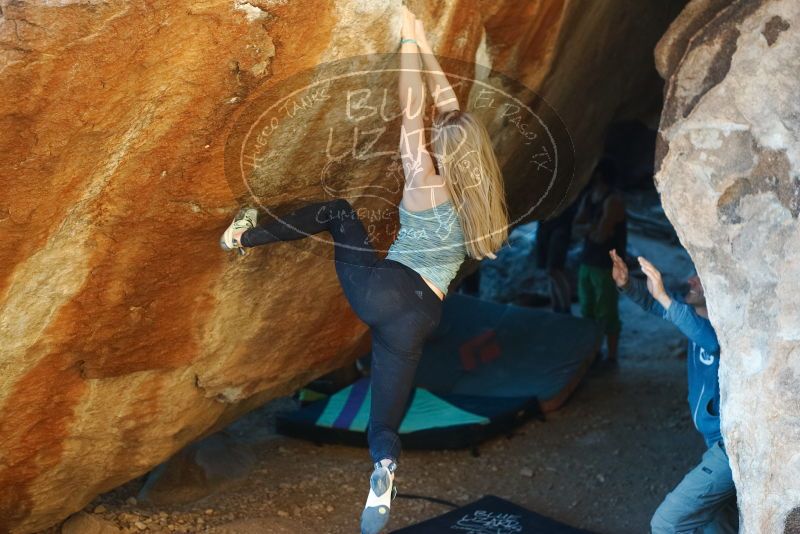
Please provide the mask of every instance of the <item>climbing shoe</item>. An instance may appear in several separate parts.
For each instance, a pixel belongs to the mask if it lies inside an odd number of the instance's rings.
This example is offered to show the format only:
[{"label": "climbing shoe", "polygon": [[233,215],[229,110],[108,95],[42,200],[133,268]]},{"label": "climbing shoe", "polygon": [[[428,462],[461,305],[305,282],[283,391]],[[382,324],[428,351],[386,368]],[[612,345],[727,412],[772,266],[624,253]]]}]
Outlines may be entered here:
[{"label": "climbing shoe", "polygon": [[240,242],[234,238],[234,234],[240,233],[245,230],[255,227],[257,222],[257,210],[253,208],[241,208],[231,223],[222,235],[220,239],[220,246],[224,251],[238,250],[241,255],[245,255],[245,251]]},{"label": "climbing shoe", "polygon": [[391,503],[397,492],[394,482],[394,475],[397,465],[393,462],[385,467],[378,461],[370,478],[370,490],[366,504],[361,517],[361,534],[378,534],[388,524]]}]

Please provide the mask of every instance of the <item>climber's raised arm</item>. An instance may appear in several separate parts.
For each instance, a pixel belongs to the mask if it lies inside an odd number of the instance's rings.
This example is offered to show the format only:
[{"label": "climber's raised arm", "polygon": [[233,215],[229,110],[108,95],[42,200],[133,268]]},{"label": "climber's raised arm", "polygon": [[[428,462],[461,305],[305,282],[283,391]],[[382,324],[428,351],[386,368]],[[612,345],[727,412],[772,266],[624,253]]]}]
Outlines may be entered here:
[{"label": "climber's raised arm", "polygon": [[424,186],[428,176],[435,174],[433,162],[426,146],[426,138],[423,118],[425,103],[425,97],[418,46],[415,37],[415,17],[407,8],[403,7],[403,24],[401,35],[399,87],[399,98],[402,111],[403,109],[400,142],[400,154],[402,159],[407,190]]},{"label": "climber's raised arm", "polygon": [[419,50],[415,36],[415,16],[404,6],[402,7],[403,21],[401,33],[400,61],[399,92],[400,104],[406,110],[409,106],[418,105],[424,102],[424,93],[419,56]]},{"label": "climber's raised arm", "polygon": [[457,96],[446,75],[443,71],[428,42],[422,21],[417,19],[415,23],[415,39],[418,44],[420,55],[423,61],[423,65],[426,72],[426,80],[436,108],[439,113],[460,109]]}]

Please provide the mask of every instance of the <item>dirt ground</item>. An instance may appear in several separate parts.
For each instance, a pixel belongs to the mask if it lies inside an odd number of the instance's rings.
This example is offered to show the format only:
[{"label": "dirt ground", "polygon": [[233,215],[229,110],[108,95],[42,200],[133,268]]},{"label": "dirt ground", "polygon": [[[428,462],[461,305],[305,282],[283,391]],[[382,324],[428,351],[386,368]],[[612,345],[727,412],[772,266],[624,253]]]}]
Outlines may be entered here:
[{"label": "dirt ground", "polygon": [[[648,532],[649,519],[662,498],[701,457],[704,442],[692,425],[686,400],[685,339],[670,325],[641,311],[624,297],[620,301],[623,324],[620,368],[615,372],[589,375],[564,407],[543,421],[531,421],[519,428],[513,437],[499,437],[483,444],[477,457],[467,451],[407,451],[401,460],[397,481],[400,492],[429,496],[464,504],[490,493],[572,525],[597,532],[619,534]],[[124,532],[332,533],[358,533],[358,519],[365,499],[371,466],[365,449],[338,446],[320,446],[268,433],[269,412],[255,411],[233,426],[231,432],[259,434],[249,440],[256,454],[255,464],[247,476],[193,505],[155,507],[132,500],[142,485],[143,476],[97,498],[84,509],[117,525]],[[421,500],[398,499],[393,503],[390,527],[396,529],[448,511],[446,506]],[[632,245],[640,252],[669,268],[686,269],[685,257],[681,251],[633,236]]]}]

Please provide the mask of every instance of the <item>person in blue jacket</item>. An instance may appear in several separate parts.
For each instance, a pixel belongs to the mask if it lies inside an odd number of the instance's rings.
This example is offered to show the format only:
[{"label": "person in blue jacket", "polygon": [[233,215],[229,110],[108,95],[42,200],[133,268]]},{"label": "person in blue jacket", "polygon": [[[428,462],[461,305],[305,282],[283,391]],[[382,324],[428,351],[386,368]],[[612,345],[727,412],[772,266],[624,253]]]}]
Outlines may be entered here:
[{"label": "person in blue jacket", "polygon": [[700,279],[695,275],[688,279],[690,289],[683,298],[666,291],[659,271],[646,259],[640,256],[638,260],[647,282],[629,277],[627,266],[615,251],[611,249],[610,254],[613,263],[612,276],[619,290],[646,311],[672,322],[689,339],[687,355],[688,381],[688,398],[693,422],[698,431],[702,434],[708,448],[701,460],[666,497],[651,519],[651,530],[653,534],[738,532],[738,513],[736,507],[736,492],[720,429],[720,400],[718,376],[720,348],[714,328],[708,318],[705,295]]}]

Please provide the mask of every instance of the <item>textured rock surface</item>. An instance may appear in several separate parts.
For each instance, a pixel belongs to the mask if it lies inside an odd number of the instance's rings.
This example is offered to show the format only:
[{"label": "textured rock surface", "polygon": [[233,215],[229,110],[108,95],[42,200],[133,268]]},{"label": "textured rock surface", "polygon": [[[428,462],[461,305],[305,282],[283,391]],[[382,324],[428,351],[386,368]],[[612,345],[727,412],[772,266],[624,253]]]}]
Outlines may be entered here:
[{"label": "textured rock surface", "polygon": [[117,534],[122,531],[112,523],[85,512],[80,512],[71,516],[61,525],[61,534]]},{"label": "textured rock surface", "polygon": [[[368,345],[365,326],[356,319],[341,294],[332,264],[290,245],[277,245],[239,261],[220,253],[215,242],[237,204],[224,176],[223,157],[226,130],[236,111],[260,85],[285,78],[324,61],[366,53],[395,51],[399,29],[399,2],[240,0],[145,2],[78,0],[21,2],[0,0],[0,87],[5,97],[0,105],[0,232],[0,531],[29,532],[57,522],[98,494],[149,470],[189,442],[224,425],[247,410],[361,354]],[[420,8],[441,54],[472,61],[477,58],[537,89],[560,112],[573,137],[582,177],[598,152],[605,127],[613,119],[650,111],[654,102],[637,98],[654,86],[651,49],[683,2],[662,1],[655,6],[629,1],[480,2],[451,0]],[[524,177],[509,175],[509,187],[524,193]],[[292,190],[284,175],[276,175],[272,187]],[[295,163],[301,166],[307,147],[297,145]],[[298,189],[297,197],[317,192]]]},{"label": "textured rock surface", "polygon": [[723,433],[729,450],[744,521],[743,533],[793,532],[791,511],[800,505],[800,310],[796,299],[800,290],[800,78],[800,4],[794,0],[746,1],[725,3],[696,2],[718,8],[714,13],[703,13],[691,4],[686,11],[699,14],[704,22],[696,24],[681,16],[662,41],[657,62],[670,75],[660,131],[662,160],[657,179],[666,212],[696,264],[708,296],[710,318],[715,325],[722,347],[721,371]]},{"label": "textured rock surface", "polygon": [[196,502],[221,489],[240,481],[252,470],[255,458],[253,453],[248,446],[237,441],[226,432],[222,431],[206,437],[183,448],[166,462],[157,467],[150,472],[145,483],[137,495],[137,501],[150,503],[161,506]]}]

